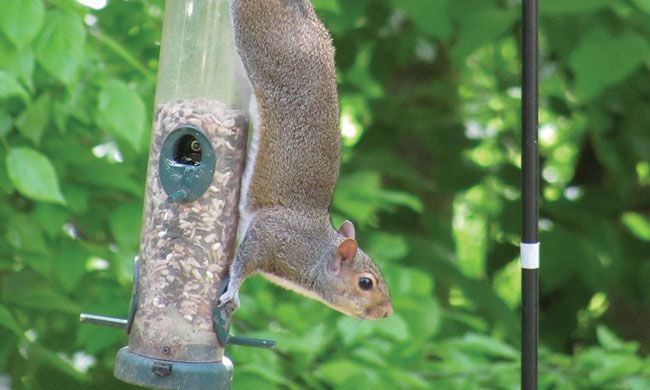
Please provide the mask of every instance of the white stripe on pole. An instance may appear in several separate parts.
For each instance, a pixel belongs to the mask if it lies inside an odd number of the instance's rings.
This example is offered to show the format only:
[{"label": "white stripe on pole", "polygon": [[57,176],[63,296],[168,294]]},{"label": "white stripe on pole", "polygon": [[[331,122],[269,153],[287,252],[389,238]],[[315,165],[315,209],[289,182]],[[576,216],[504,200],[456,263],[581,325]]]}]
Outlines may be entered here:
[{"label": "white stripe on pole", "polygon": [[520,250],[521,268],[528,269],[539,269],[539,250],[540,246],[539,242],[537,243],[520,243]]}]

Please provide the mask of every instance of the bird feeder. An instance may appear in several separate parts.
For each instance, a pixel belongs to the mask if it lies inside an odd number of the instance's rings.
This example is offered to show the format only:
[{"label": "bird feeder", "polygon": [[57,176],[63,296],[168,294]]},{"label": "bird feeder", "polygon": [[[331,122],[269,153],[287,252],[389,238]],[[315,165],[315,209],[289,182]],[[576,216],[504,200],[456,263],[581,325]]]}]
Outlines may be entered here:
[{"label": "bird feeder", "polygon": [[82,314],[81,321],[125,328],[129,335],[129,343],[116,354],[115,376],[122,381],[148,387],[175,389],[229,389],[234,367],[223,351],[227,343],[271,347],[275,344],[269,341],[229,337],[230,312],[215,306],[227,283],[226,276],[234,254],[237,228],[240,185],[244,165],[248,120],[241,108],[248,102],[247,82],[241,75],[241,66],[234,48],[228,0],[175,0],[166,2],[148,169],[139,255],[134,262],[134,287],[128,319],[124,320]]}]

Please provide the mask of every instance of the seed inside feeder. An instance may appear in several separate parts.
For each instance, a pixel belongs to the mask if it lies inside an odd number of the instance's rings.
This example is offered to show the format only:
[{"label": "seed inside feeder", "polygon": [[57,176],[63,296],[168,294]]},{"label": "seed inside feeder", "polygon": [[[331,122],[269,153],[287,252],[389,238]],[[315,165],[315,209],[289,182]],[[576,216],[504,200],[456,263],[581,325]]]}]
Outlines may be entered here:
[{"label": "seed inside feeder", "polygon": [[[129,345],[132,352],[146,356],[187,361],[204,362],[220,360],[216,337],[213,331],[211,314],[218,298],[218,286],[227,271],[234,252],[238,218],[237,206],[245,157],[247,121],[240,111],[231,109],[221,102],[194,99],[169,102],[157,107],[152,138],[145,202],[145,217],[140,245],[140,298]],[[195,201],[187,203],[169,203],[159,178],[159,160],[163,141],[174,129],[189,125],[199,128],[211,143],[217,158],[214,176],[208,190]],[[191,135],[183,135],[174,146],[174,164],[201,165],[203,147],[198,139]],[[163,355],[160,345],[169,346],[171,352]]]}]

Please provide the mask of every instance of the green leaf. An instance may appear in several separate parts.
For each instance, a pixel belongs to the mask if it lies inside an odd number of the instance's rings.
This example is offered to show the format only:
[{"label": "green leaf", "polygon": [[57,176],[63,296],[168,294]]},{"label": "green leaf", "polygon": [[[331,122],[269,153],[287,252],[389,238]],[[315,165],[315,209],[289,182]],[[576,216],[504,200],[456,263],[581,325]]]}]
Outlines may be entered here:
[{"label": "green leaf", "polygon": [[301,334],[294,334],[291,340],[287,340],[282,344],[290,353],[297,354],[301,354],[307,361],[307,359],[311,360],[317,353],[325,347],[330,339],[329,334],[330,336],[331,331],[323,322],[310,328]]},{"label": "green leaf", "polygon": [[415,196],[407,193],[383,189],[381,186],[381,176],[376,172],[357,172],[352,175],[343,176],[341,179],[333,200],[334,207],[340,210],[344,215],[361,224],[366,224],[372,222],[377,212],[381,209],[390,210],[397,206],[405,206],[417,212],[421,212],[423,208],[421,201]]},{"label": "green leaf", "polygon": [[574,1],[558,0],[544,0],[540,2],[540,13],[544,15],[570,15],[590,13],[606,7],[612,2],[609,0],[578,0]]},{"label": "green leaf", "polygon": [[404,298],[396,297],[393,301],[393,306],[407,325],[408,332],[411,336],[411,342],[422,342],[437,333],[440,329],[442,322],[441,310],[436,300],[431,297],[426,297],[417,299],[413,297],[406,297]]},{"label": "green leaf", "polygon": [[452,31],[451,21],[448,14],[448,0],[394,0],[395,6],[404,10],[411,18],[419,29],[437,38],[444,40],[448,39]]},{"label": "green leaf", "polygon": [[345,216],[362,225],[370,223],[373,220],[379,206],[376,201],[371,200],[373,196],[380,188],[380,177],[377,173],[371,172],[357,172],[355,174],[341,177],[334,196],[333,203],[334,207],[342,212]]},{"label": "green leaf", "polygon": [[99,95],[99,101],[98,105],[99,115],[99,121],[101,125],[106,127],[108,131],[116,137],[129,143],[136,151],[140,151],[143,146],[143,137],[145,129],[145,107],[140,97],[134,92],[124,83],[118,80],[110,80],[104,86]]},{"label": "green leaf", "polygon": [[365,367],[353,361],[340,359],[342,360],[336,360],[330,361],[319,367],[318,375],[328,382],[336,384],[343,384],[355,380],[363,379],[366,375],[367,371]]},{"label": "green leaf", "polygon": [[640,358],[634,355],[630,355],[608,354],[603,362],[603,366],[590,372],[589,375],[590,379],[598,385],[603,385],[610,381],[614,380],[618,378],[623,378],[631,376],[640,372],[644,365]]},{"label": "green leaf", "polygon": [[403,319],[399,314],[395,314],[390,317],[385,319],[382,319],[380,323],[377,328],[377,333],[382,334],[388,336],[398,342],[405,342],[410,339],[409,331],[407,325]]},{"label": "green leaf", "polygon": [[20,48],[31,42],[35,37],[42,26],[45,10],[42,0],[2,0],[0,3],[0,29],[15,46]]},{"label": "green leaf", "polygon": [[58,205],[47,203],[39,203],[36,207],[36,209],[33,214],[35,218],[40,224],[42,228],[47,234],[49,237],[54,238],[58,237],[63,231],[63,226],[66,222],[68,218],[68,211],[63,207]]},{"label": "green leaf", "polygon": [[[621,384],[621,388],[632,390],[646,390],[650,388],[650,375],[649,377],[646,372],[644,376],[629,376],[625,378],[621,378],[622,380]],[[646,368],[649,365],[650,361],[647,361],[645,364]]]},{"label": "green leaf", "polygon": [[24,101],[29,101],[29,95],[16,79],[14,76],[1,70],[0,71],[0,99],[12,97],[20,97]]},{"label": "green leaf", "polygon": [[365,340],[372,334],[375,327],[374,323],[370,321],[366,321],[346,316],[340,318],[337,322],[337,328],[342,338],[344,345],[351,345],[355,343],[363,342]]},{"label": "green leaf", "polygon": [[13,126],[12,119],[10,115],[3,111],[0,111],[0,137],[5,137],[11,130]]},{"label": "green leaf", "polygon": [[110,218],[110,226],[111,232],[118,245],[127,249],[137,250],[140,236],[140,229],[142,221],[142,208],[140,204],[132,204],[120,205],[112,214]]},{"label": "green leaf", "polygon": [[[140,182],[136,182],[129,174],[128,167],[118,164],[112,164],[106,161],[106,160],[95,159],[87,164],[74,164],[77,169],[72,173],[85,187],[99,187],[112,191],[119,190],[136,196],[140,198],[142,197],[143,186]],[[80,200],[84,200],[83,196]]]},{"label": "green leaf", "polygon": [[641,240],[646,241],[650,241],[650,220],[638,213],[631,212],[627,212],[622,215],[622,221],[625,226],[629,229],[632,234]]},{"label": "green leaf", "polygon": [[483,335],[473,334],[468,334],[461,339],[454,342],[458,348],[463,349],[474,354],[482,354],[487,356],[512,360],[515,360],[519,358],[519,352],[509,345],[497,339]]},{"label": "green leaf", "polygon": [[5,159],[0,158],[0,191],[1,191],[6,194],[11,194],[15,190],[9,179],[6,168],[6,164]]},{"label": "green leaf", "polygon": [[408,252],[408,244],[402,236],[384,233],[379,233],[371,236],[367,247],[366,248],[367,253],[371,255],[372,258],[379,262],[390,261],[396,261],[406,256]]},{"label": "green leaf", "polygon": [[325,11],[333,12],[334,13],[338,15],[341,11],[341,7],[337,0],[314,0],[313,3],[316,10],[320,12]]},{"label": "green leaf", "polygon": [[43,231],[33,219],[26,215],[21,213],[15,213],[7,222],[7,226],[12,227],[6,231],[6,240],[11,247],[17,251],[37,254],[42,256],[48,254],[48,247],[45,241]]},{"label": "green leaf", "polygon": [[414,389],[429,390],[435,387],[432,382],[423,378],[420,373],[413,373],[406,370],[402,369],[402,367],[394,367],[387,372],[393,379],[397,383],[403,386],[402,388]]},{"label": "green leaf", "polygon": [[[361,346],[354,349],[352,355],[355,359],[363,362],[369,365],[385,368],[389,365],[387,359],[388,357],[381,354],[377,352],[377,348],[373,345],[368,345],[366,346]],[[382,324],[386,321],[382,320]]]},{"label": "green leaf", "polygon": [[32,78],[35,65],[35,60],[33,50],[29,45],[19,49],[14,48],[9,41],[0,35],[0,68],[4,69],[15,76],[25,85],[31,90],[34,88]]},{"label": "green leaf", "polygon": [[81,311],[80,307],[69,299],[61,294],[45,279],[32,272],[24,271],[20,273],[6,275],[2,280],[2,294],[7,302],[11,302],[24,307],[47,311],[55,311],[78,315]]},{"label": "green leaf", "polygon": [[459,32],[458,37],[458,41],[452,49],[453,58],[455,62],[461,64],[468,55],[472,54],[475,50],[484,45],[494,41],[499,37],[507,32],[511,25],[518,20],[519,15],[510,11],[495,7],[492,2],[480,0],[451,1],[450,6],[454,22],[458,24]]},{"label": "green leaf", "polygon": [[382,190],[376,194],[378,198],[383,201],[388,205],[396,205],[403,206],[409,208],[414,211],[420,213],[423,211],[423,205],[421,201],[414,195],[403,192],[387,190]]},{"label": "green leaf", "polygon": [[521,271],[520,262],[515,260],[507,264],[497,271],[495,273],[493,279],[493,287],[495,291],[511,309],[515,309],[519,304],[521,300]]},{"label": "green leaf", "polygon": [[64,288],[67,291],[73,291],[77,286],[86,272],[86,262],[91,254],[80,246],[79,242],[67,242],[61,252],[56,255],[53,268],[55,277]]},{"label": "green leaf", "polygon": [[0,326],[1,326],[13,332],[16,336],[21,337],[24,332],[20,326],[13,317],[10,311],[4,306],[0,303]]},{"label": "green leaf", "polygon": [[480,278],[485,271],[486,263],[487,227],[487,218],[483,213],[479,212],[472,206],[467,193],[463,195],[458,196],[453,205],[454,214],[453,219],[453,231],[456,250],[456,254],[459,268],[464,274],[471,277]]},{"label": "green leaf", "polygon": [[16,126],[20,133],[35,144],[38,145],[45,130],[49,120],[50,104],[51,100],[49,95],[45,94],[42,95],[25,110],[18,118],[16,122]]},{"label": "green leaf", "polygon": [[55,9],[47,13],[46,18],[45,25],[38,38],[35,45],[35,52],[38,63],[49,73],[66,85],[71,82],[81,64],[86,36],[85,31],[80,15],[59,9]]},{"label": "green leaf", "polygon": [[90,378],[85,374],[77,370],[71,362],[63,358],[61,354],[57,354],[36,343],[30,343],[29,345],[25,345],[25,347],[28,351],[28,355],[31,359],[45,363],[47,367],[53,368],[61,372],[66,374],[75,379],[82,382],[87,382]]},{"label": "green leaf", "polygon": [[[271,371],[260,365],[248,364],[242,367],[239,367],[238,374],[246,374],[249,378],[247,385],[253,385],[252,388],[260,388],[254,386],[250,380],[251,377],[258,377],[258,381],[264,379],[262,387],[266,389],[269,388],[276,388],[277,385],[284,385],[288,388],[289,381],[286,376],[285,376],[280,373]],[[244,388],[250,388],[252,387],[241,387]],[[238,385],[242,386],[242,384]]]},{"label": "green leaf", "polygon": [[405,267],[400,267],[400,271],[394,279],[392,287],[404,294],[408,294],[408,296],[423,298],[429,297],[433,292],[434,284],[431,275],[418,269],[404,266]]},{"label": "green leaf", "polygon": [[615,335],[611,330],[604,326],[598,326],[596,330],[597,337],[599,342],[606,350],[611,351],[625,351],[630,353],[634,353],[638,350],[638,346],[636,342],[631,342],[627,343],[622,340]]},{"label": "green leaf", "polygon": [[[323,17],[328,29],[335,34],[343,32],[354,28],[365,22],[365,18],[368,5],[368,0],[356,0],[352,2],[348,1],[346,2],[334,0],[319,0],[314,2],[314,5],[319,12],[320,16]],[[344,3],[346,7],[341,7],[340,3]]]},{"label": "green leaf", "polygon": [[69,115],[68,109],[67,105],[59,101],[53,101],[51,108],[51,116],[52,122],[57,129],[61,134],[65,134],[67,129],[66,130],[66,126]]},{"label": "green leaf", "polygon": [[638,7],[647,13],[650,13],[650,0],[632,0]]},{"label": "green leaf", "polygon": [[650,53],[650,48],[644,38],[634,33],[626,32],[616,37],[601,29],[597,29],[592,31],[582,39],[570,58],[570,66],[576,77],[576,86],[585,100],[591,100],[607,88],[622,81],[639,66]]},{"label": "green leaf", "polygon": [[60,204],[66,204],[61,192],[58,179],[55,171],[49,159],[37,151],[26,147],[18,147],[10,150],[6,158],[7,170],[10,180],[20,194],[26,197],[36,201],[48,202]]},{"label": "green leaf", "polygon": [[63,189],[64,198],[66,199],[66,204],[69,210],[75,214],[79,215],[84,213],[88,210],[89,196],[89,190],[85,187],[74,185],[66,185]]}]

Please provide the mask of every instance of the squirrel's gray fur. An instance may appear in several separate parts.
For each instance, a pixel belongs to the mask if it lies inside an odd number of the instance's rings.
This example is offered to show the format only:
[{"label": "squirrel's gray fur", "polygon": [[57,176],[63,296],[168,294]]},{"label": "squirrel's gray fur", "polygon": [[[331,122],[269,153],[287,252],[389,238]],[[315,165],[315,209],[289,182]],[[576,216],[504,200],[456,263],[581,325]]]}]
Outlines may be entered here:
[{"label": "squirrel's gray fur", "polygon": [[[254,94],[254,136],[249,152],[241,199],[241,241],[230,269],[230,281],[227,292],[220,297],[220,305],[231,302],[234,307],[238,306],[238,288],[246,277],[259,272],[274,282],[322,302],[346,314],[363,318],[381,318],[393,312],[386,284],[379,270],[369,257],[357,247],[353,225],[346,221],[338,231],[332,227],[328,212],[339,172],[341,157],[341,137],[339,127],[339,110],[333,47],[329,33],[318,18],[309,0],[230,0],[236,45]],[[372,279],[372,289],[360,289],[360,278]]]}]

